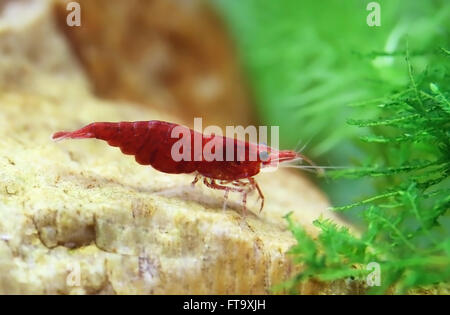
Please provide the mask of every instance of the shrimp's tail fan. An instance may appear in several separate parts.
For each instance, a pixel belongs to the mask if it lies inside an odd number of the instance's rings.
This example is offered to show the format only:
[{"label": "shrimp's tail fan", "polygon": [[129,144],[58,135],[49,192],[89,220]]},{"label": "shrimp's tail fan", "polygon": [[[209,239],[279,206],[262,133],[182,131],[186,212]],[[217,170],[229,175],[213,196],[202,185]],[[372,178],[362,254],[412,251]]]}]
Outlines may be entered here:
[{"label": "shrimp's tail fan", "polygon": [[96,136],[93,133],[86,131],[83,130],[83,127],[82,129],[75,131],[71,132],[65,131],[57,132],[52,135],[52,139],[55,141],[60,141],[68,138],[71,139],[77,139],[92,138]]},{"label": "shrimp's tail fan", "polygon": [[153,145],[156,141],[151,141],[148,136],[152,134],[150,130],[154,124],[152,121],[140,121],[138,122],[95,122],[85,126],[80,129],[71,132],[63,131],[54,133],[52,137],[53,140],[57,141],[65,139],[79,139],[94,138],[106,141],[110,145],[121,149],[122,153],[132,155],[136,155],[141,148],[150,141],[149,145]]}]

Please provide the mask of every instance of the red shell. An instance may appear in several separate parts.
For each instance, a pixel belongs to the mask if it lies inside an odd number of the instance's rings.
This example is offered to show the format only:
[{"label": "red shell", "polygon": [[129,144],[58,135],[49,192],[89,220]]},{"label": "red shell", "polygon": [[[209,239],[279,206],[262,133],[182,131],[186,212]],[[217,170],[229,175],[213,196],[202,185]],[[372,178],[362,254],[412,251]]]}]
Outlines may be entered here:
[{"label": "red shell", "polygon": [[[57,140],[67,138],[95,138],[107,141],[109,145],[119,147],[124,154],[133,155],[138,163],[144,165],[149,165],[162,172],[176,174],[197,172],[206,177],[222,180],[236,180],[251,177],[259,173],[262,162],[260,158],[257,145],[235,139],[217,136],[215,140],[222,145],[222,161],[214,160],[201,152],[207,143],[215,136],[205,135],[183,126],[167,122],[152,120],[154,121],[121,122],[117,123],[107,122],[95,122],[73,132],[58,132],[53,135],[53,139]],[[175,161],[172,157],[172,146],[183,138],[182,133],[172,138],[172,132],[175,127],[180,127],[190,134],[190,160]],[[226,161],[227,148],[232,148],[234,152],[232,161]],[[201,140],[201,150],[195,151],[195,137]],[[195,152],[199,160],[195,161]],[[250,161],[250,157],[255,157],[254,161]],[[244,151],[246,156],[241,156]],[[212,154],[216,153],[213,149]]]}]

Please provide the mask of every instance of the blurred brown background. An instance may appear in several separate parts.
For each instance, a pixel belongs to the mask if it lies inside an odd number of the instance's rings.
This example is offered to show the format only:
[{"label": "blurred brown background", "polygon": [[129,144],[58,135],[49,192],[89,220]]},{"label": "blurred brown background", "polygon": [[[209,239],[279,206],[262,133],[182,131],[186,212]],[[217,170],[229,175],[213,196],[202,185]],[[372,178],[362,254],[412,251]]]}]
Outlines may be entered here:
[{"label": "blurred brown background", "polygon": [[228,125],[248,125],[253,121],[251,104],[245,81],[240,71],[232,44],[221,21],[205,1],[195,0],[178,1],[170,0],[132,0],[122,1],[100,0],[80,0],[82,22],[80,27],[66,25],[66,19],[69,12],[66,8],[68,1],[57,0],[56,10],[59,26],[69,40],[99,96],[114,99],[130,100],[167,111],[183,118],[187,124],[192,124],[192,117],[202,117],[205,124]]}]

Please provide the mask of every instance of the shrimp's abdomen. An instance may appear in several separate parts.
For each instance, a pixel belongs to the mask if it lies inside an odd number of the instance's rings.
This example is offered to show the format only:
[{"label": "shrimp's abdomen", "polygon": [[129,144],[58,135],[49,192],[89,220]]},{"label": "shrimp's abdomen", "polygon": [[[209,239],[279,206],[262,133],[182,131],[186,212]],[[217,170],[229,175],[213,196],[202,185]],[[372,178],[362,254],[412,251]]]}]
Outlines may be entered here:
[{"label": "shrimp's abdomen", "polygon": [[146,140],[145,136],[150,130],[153,122],[138,121],[140,122],[120,122],[116,123],[108,122],[98,122],[92,123],[72,132],[58,132],[54,134],[52,138],[55,140],[60,140],[68,138],[73,139],[94,138],[103,140],[112,146],[119,147],[124,154],[136,154],[139,150]]},{"label": "shrimp's abdomen", "polygon": [[119,147],[123,154],[134,155],[136,162],[142,165],[151,165],[158,170],[167,173],[191,173],[195,171],[195,164],[188,161],[183,161],[177,162],[172,159],[171,154],[172,145],[180,138],[172,138],[171,133],[173,128],[180,125],[161,121],[139,121],[135,122],[96,122],[72,132],[57,132],[51,137],[56,141],[69,138],[73,139],[94,138],[106,141],[110,146]]}]

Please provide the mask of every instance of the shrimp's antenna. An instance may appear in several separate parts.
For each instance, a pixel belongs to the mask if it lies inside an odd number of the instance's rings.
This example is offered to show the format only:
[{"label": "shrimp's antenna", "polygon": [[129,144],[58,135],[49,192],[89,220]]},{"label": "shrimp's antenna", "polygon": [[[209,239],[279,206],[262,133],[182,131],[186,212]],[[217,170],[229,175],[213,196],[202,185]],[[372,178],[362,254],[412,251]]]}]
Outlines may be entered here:
[{"label": "shrimp's antenna", "polygon": [[319,174],[322,175],[324,174],[324,170],[323,167],[317,165],[310,159],[304,155],[298,152],[296,152],[299,157],[303,160],[307,162],[311,167],[312,168],[316,168]]},{"label": "shrimp's antenna", "polygon": [[317,171],[314,173],[318,173],[321,175],[325,175],[325,169],[347,169],[350,167],[342,166],[322,166],[302,165],[296,165],[284,164],[286,165],[281,165],[281,167],[290,168],[300,169],[304,171],[312,172]]},{"label": "shrimp's antenna", "polygon": [[300,159],[306,161],[309,165],[314,167],[318,169],[318,171],[322,176],[324,172],[324,171],[311,160],[301,153],[310,143],[313,140],[314,136],[314,135],[310,137],[310,139],[298,150],[297,150],[299,145],[301,142],[301,140],[300,139],[295,147],[295,150],[294,150],[299,158]]},{"label": "shrimp's antenna", "polygon": [[297,150],[297,146],[296,145],[295,151],[299,153],[303,151],[304,151],[305,148],[309,145],[313,138],[312,136],[299,150]]},{"label": "shrimp's antenna", "polygon": [[[294,148],[294,151],[298,151],[297,150],[300,145],[302,141],[301,137],[297,142]],[[303,149],[302,147],[301,151]]]}]

